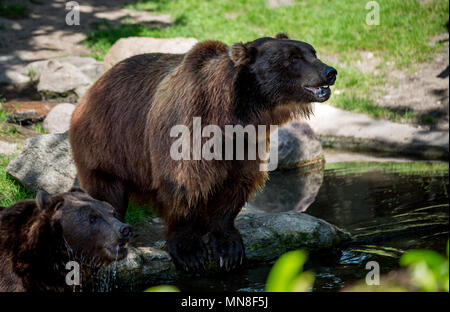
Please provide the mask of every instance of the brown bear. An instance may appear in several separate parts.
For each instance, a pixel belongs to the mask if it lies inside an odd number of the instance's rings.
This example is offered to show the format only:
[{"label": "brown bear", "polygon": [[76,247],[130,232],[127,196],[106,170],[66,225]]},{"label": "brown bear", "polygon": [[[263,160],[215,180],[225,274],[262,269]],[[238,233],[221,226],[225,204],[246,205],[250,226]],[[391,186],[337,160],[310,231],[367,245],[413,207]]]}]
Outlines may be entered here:
[{"label": "brown bear", "polygon": [[[334,84],[338,71],[319,60],[313,47],[307,43],[289,39],[286,34],[278,34],[275,38],[265,37],[246,43],[236,43],[230,47],[219,41],[206,41],[197,44],[185,54],[180,55],[155,53],[138,55],[122,61],[105,73],[79,102],[73,114],[70,130],[70,142],[81,185],[92,197],[110,202],[124,219],[130,195],[143,196],[151,200],[164,219],[168,250],[177,267],[188,270],[198,270],[213,259],[228,271],[241,264],[244,258],[244,248],[240,234],[234,225],[234,219],[250,196],[264,184],[268,174],[260,169],[262,158],[238,160],[234,158],[230,160],[216,159],[174,160],[169,151],[176,138],[171,136],[171,129],[176,125],[185,125],[192,131],[194,117],[201,117],[201,124],[215,125],[222,129],[227,125],[281,125],[297,115],[309,115],[311,102],[323,102],[331,96],[329,86]],[[202,237],[206,233],[209,237],[210,256]]]},{"label": "brown bear", "polygon": [[69,286],[66,282],[66,276],[69,272],[66,268],[66,264],[70,261],[76,261],[80,266],[80,275],[81,286],[87,283],[89,276],[102,266],[123,258],[127,255],[127,243],[132,233],[130,226],[121,222],[114,216],[115,212],[114,208],[109,204],[95,200],[79,188],[72,188],[69,192],[58,195],[51,196],[44,192],[39,192],[35,200],[27,200],[19,202],[11,206],[0,209],[0,292],[23,291],[72,291],[74,286]]}]

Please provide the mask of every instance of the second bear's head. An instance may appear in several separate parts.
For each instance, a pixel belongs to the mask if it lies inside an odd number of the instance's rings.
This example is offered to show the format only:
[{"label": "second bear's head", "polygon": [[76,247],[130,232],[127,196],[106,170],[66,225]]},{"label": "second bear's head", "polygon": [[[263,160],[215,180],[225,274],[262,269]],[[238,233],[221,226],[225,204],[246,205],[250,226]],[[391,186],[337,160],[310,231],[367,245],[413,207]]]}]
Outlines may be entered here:
[{"label": "second bear's head", "polygon": [[310,44],[301,41],[291,40],[285,33],[279,33],[275,38],[267,37],[262,38],[246,43],[236,43],[230,47],[229,56],[236,66],[248,69],[250,73],[254,75],[261,91],[264,95],[269,97],[279,104],[294,102],[304,103],[319,102],[323,102],[329,99],[331,92],[329,86],[335,83],[337,72],[334,68],[325,64],[317,58],[316,51]]},{"label": "second bear's head", "polygon": [[45,219],[49,218],[54,229],[53,233],[54,239],[58,239],[58,233],[62,236],[67,249],[68,254],[75,260],[82,261],[88,261],[95,260],[100,262],[97,264],[108,264],[115,260],[119,260],[125,257],[128,251],[127,246],[132,233],[131,226],[118,220],[114,208],[108,203],[94,199],[86,193],[80,188],[74,187],[68,192],[52,196],[41,190],[37,195],[36,203],[41,215],[42,222],[47,223]]}]

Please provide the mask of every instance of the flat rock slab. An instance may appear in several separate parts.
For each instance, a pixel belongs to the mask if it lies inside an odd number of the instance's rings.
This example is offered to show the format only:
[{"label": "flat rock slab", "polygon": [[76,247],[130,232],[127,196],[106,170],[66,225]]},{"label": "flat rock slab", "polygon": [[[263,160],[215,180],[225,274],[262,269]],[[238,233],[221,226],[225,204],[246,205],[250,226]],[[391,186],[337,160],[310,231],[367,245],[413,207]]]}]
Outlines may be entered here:
[{"label": "flat rock slab", "polygon": [[[337,248],[340,244],[349,240],[350,236],[347,232],[322,220],[303,213],[293,212],[268,214],[241,213],[237,218],[235,224],[242,235],[246,251],[248,265],[267,262],[277,258],[287,251],[295,249],[304,249],[313,251]],[[127,258],[110,266],[106,271],[109,275],[111,270],[115,270],[117,286],[121,289],[127,290],[145,287],[154,282],[174,277],[178,274],[184,274],[176,270],[167,252],[163,250],[164,240],[156,240],[162,236],[163,229],[161,224],[157,221],[148,223],[148,227],[152,227],[152,231],[157,231],[160,235],[154,235],[155,241],[144,246],[131,247]],[[213,273],[217,268],[213,265],[210,269]]]},{"label": "flat rock slab", "polygon": [[126,38],[122,38],[116,41],[104,58],[104,67],[106,71],[119,62],[135,55],[147,53],[160,53],[183,54],[190,50],[198,41],[194,38],[184,38],[180,37],[174,38],[162,38],[140,37],[130,37]]},{"label": "flat rock slab", "polygon": [[443,159],[448,160],[449,152],[449,133],[446,131],[430,131],[414,127],[410,125],[375,119],[363,114],[359,114],[350,112],[333,107],[329,105],[315,103],[314,115],[311,118],[309,124],[318,136],[324,147],[334,147],[359,151],[376,152],[399,155],[411,155],[426,159]]},{"label": "flat rock slab", "polygon": [[53,102],[39,101],[8,101],[2,105],[7,114],[7,118],[8,122],[15,123],[22,125],[26,125],[38,122],[43,120],[53,107],[55,107],[58,103]]}]

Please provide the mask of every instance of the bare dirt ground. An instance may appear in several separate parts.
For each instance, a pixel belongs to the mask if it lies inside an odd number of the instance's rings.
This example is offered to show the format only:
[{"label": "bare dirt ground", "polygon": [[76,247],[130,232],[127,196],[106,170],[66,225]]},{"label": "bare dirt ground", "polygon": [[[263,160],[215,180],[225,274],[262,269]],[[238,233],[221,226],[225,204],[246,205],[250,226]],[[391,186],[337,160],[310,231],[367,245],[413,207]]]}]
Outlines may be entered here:
[{"label": "bare dirt ground", "polygon": [[445,42],[445,51],[437,54],[431,62],[419,65],[419,70],[413,73],[406,71],[393,71],[389,76],[384,90],[386,94],[377,98],[375,101],[377,105],[400,111],[409,110],[416,115],[414,123],[425,128],[440,130],[449,130],[449,50],[448,33],[440,36]]}]

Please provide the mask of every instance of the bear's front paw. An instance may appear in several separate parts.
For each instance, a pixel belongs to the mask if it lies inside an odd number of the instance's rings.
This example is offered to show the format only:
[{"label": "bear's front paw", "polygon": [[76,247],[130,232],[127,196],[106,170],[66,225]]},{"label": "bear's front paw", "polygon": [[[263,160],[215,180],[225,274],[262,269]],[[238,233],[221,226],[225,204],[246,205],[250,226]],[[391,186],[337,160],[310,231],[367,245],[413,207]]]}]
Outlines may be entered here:
[{"label": "bear's front paw", "polygon": [[231,231],[214,231],[210,233],[210,245],[213,259],[219,263],[219,266],[227,271],[229,271],[241,265],[245,258],[245,251],[244,247],[240,233],[236,229]]},{"label": "bear's front paw", "polygon": [[201,269],[205,269],[208,262],[208,251],[206,246],[199,235],[191,234],[184,233],[183,235],[178,235],[167,240],[167,245],[168,251],[172,258],[177,268],[183,270],[187,272],[192,271],[197,271]]}]

